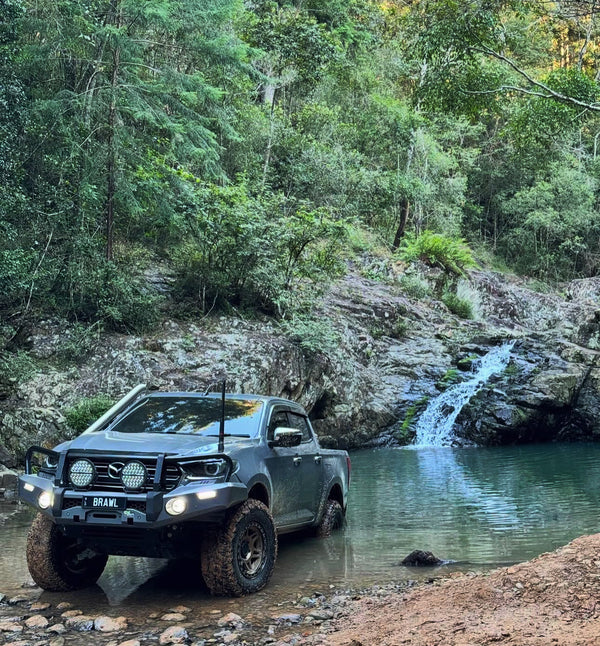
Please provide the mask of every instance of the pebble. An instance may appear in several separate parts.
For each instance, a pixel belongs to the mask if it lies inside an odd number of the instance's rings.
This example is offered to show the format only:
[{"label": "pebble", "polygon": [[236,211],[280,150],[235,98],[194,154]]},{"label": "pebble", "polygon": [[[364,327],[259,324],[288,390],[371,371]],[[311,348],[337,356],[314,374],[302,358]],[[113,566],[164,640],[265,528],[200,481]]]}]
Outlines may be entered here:
[{"label": "pebble", "polygon": [[188,635],[187,631],[184,627],[175,625],[169,628],[162,633],[159,638],[159,643],[163,646],[170,644],[179,644],[183,643],[188,640]]},{"label": "pebble", "polygon": [[57,605],[57,610],[60,611],[65,611],[71,609],[74,605],[68,602],[62,602]]},{"label": "pebble", "polygon": [[36,602],[30,606],[30,610],[38,612],[41,611],[47,610],[51,605],[50,603]]},{"label": "pebble", "polygon": [[302,617],[300,614],[290,613],[286,614],[276,617],[275,619],[277,623],[283,623],[296,624],[302,622]]},{"label": "pebble", "polygon": [[48,627],[49,623],[48,619],[41,615],[34,615],[30,617],[25,621],[25,626],[29,628],[35,628],[39,629]]},{"label": "pebble", "polygon": [[89,616],[81,615],[76,616],[67,618],[65,623],[66,627],[81,632],[85,632],[93,630],[94,626],[94,618]]},{"label": "pebble", "polygon": [[127,627],[127,619],[123,616],[115,618],[104,616],[99,616],[94,621],[94,630],[101,632],[112,632],[125,630]]},{"label": "pebble", "polygon": [[3,646],[30,646],[30,643],[26,641],[20,640],[22,641],[15,641],[7,643]]},{"label": "pebble", "polygon": [[219,619],[217,623],[219,627],[220,626],[233,625],[240,626],[244,624],[242,617],[236,613],[230,612]]},{"label": "pebble", "polygon": [[186,618],[184,614],[180,613],[173,612],[171,613],[167,613],[160,617],[161,621],[172,621],[177,622],[184,621]]},{"label": "pebble", "polygon": [[63,624],[59,623],[55,623],[57,624],[54,624],[48,628],[48,632],[56,633],[57,634],[61,634],[65,632],[66,628]]},{"label": "pebble", "polygon": [[136,639],[131,639],[120,643],[118,646],[141,646],[140,641]]},{"label": "pebble", "polygon": [[186,606],[180,605],[170,609],[169,612],[176,613],[186,613],[191,612],[191,608],[190,608]]},{"label": "pebble", "polygon": [[311,610],[309,614],[315,620],[319,621],[324,621],[332,619],[334,615],[333,611],[325,609],[319,609],[315,610]]},{"label": "pebble", "polygon": [[49,646],[64,646],[65,642],[65,638],[61,636],[58,636],[53,639],[49,642]]},{"label": "pebble", "polygon": [[19,595],[9,599],[8,602],[9,605],[16,605],[30,600],[28,596]]},{"label": "pebble", "polygon": [[63,612],[61,616],[66,619],[76,617],[84,614],[81,610],[79,610],[73,609],[75,610],[68,610],[64,612]]},{"label": "pebble", "polygon": [[23,632],[23,626],[19,623],[8,621],[3,621],[0,625],[0,632]]}]

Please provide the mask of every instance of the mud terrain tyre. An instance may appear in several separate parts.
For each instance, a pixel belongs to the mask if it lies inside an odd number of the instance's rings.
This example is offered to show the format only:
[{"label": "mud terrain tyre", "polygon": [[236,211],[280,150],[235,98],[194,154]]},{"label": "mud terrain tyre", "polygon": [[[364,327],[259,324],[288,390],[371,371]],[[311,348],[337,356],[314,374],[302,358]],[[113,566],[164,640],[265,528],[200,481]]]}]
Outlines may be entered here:
[{"label": "mud terrain tyre", "polygon": [[76,540],[64,536],[50,518],[42,514],[38,514],[33,521],[27,537],[26,556],[29,571],[35,583],[45,590],[54,591],[62,591],[75,590],[94,584],[103,572],[108,556],[94,551],[82,545],[78,544]]},{"label": "mud terrain tyre", "polygon": [[223,527],[204,539],[201,557],[202,574],[208,588],[213,595],[241,596],[253,593],[263,588],[268,582],[272,574],[277,554],[277,539],[273,519],[268,509],[262,502],[250,499],[229,513]]},{"label": "mud terrain tyre", "polygon": [[320,522],[316,527],[315,532],[318,537],[323,538],[330,536],[333,531],[342,528],[344,521],[344,515],[342,507],[338,501],[329,499],[327,502]]}]

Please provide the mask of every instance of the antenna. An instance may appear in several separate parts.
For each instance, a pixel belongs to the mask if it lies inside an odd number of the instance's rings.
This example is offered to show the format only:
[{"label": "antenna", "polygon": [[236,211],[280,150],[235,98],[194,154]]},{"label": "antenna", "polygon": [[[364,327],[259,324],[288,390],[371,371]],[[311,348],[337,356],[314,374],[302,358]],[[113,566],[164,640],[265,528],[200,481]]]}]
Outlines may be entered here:
[{"label": "antenna", "polygon": [[218,452],[223,454],[224,450],[225,426],[225,402],[226,382],[225,378],[222,383],[221,402],[221,414],[219,432]]}]

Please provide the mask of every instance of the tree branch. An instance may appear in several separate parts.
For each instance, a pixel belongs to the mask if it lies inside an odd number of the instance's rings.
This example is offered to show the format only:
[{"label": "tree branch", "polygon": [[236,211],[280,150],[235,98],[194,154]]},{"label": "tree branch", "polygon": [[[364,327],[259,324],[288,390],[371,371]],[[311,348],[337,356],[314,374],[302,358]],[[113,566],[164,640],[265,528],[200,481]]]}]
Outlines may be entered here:
[{"label": "tree branch", "polygon": [[[546,94],[536,93],[533,95],[549,98],[600,113],[600,104],[581,101],[573,97],[563,94],[552,89],[547,85],[535,79],[508,57],[486,46],[481,46],[473,50],[493,57],[505,63],[526,80],[530,85],[543,91]],[[526,93],[533,93],[533,91],[526,91],[525,88],[521,88],[515,86],[511,89]]]}]

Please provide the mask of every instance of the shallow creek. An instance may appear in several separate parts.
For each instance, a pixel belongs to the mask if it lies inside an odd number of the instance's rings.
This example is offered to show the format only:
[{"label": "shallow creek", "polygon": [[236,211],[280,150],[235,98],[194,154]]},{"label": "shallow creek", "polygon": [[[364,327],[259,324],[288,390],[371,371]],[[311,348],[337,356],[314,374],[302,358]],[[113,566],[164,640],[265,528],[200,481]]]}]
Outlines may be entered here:
[{"label": "shallow creek", "polygon": [[[431,577],[448,570],[478,570],[525,560],[564,544],[579,535],[600,532],[600,445],[545,445],[486,449],[461,449],[439,448],[365,450],[351,454],[353,469],[346,530],[324,540],[302,537],[283,537],[273,580],[265,591],[242,600],[214,599],[195,586],[193,573],[161,560],[112,557],[98,585],[83,592],[55,595],[42,592],[42,598],[56,604],[58,599],[72,602],[87,612],[102,612],[103,608],[114,607],[131,617],[144,615],[180,604],[203,610],[201,614],[234,610],[242,614],[274,614],[281,604],[322,592]],[[0,593],[19,594],[30,580],[25,563],[25,539],[32,512],[5,505],[0,510]],[[441,568],[411,569],[397,565],[413,549],[425,549],[450,562]]]}]

